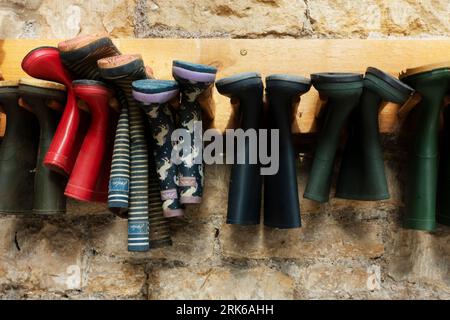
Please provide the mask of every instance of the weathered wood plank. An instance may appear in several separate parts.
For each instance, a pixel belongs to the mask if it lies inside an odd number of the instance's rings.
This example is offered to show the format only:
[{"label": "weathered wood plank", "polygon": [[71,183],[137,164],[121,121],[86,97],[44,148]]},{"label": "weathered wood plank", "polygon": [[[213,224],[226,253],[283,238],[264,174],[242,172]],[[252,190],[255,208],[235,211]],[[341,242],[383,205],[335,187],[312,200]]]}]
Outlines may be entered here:
[{"label": "weathered wood plank", "polygon": [[[147,64],[152,67],[157,78],[171,79],[171,64],[173,59],[178,59],[214,65],[219,68],[218,78],[246,71],[258,71],[264,76],[274,73],[288,73],[306,76],[314,72],[333,71],[364,72],[367,66],[375,66],[396,76],[404,68],[443,61],[450,60],[450,40],[317,40],[271,39],[250,40],[246,39],[115,39],[115,43],[123,53],[140,53]],[[16,79],[25,76],[20,67],[21,60],[28,51],[40,45],[55,45],[59,40],[0,40],[0,69],[6,79]],[[315,120],[316,110],[320,103],[316,92],[313,88],[301,101],[293,128],[294,133],[305,133],[315,131]],[[214,127],[222,131],[230,126],[231,107],[228,99],[220,95],[214,89],[214,99],[216,107]],[[389,104],[380,113],[380,131],[391,132],[396,125],[398,106]]]}]

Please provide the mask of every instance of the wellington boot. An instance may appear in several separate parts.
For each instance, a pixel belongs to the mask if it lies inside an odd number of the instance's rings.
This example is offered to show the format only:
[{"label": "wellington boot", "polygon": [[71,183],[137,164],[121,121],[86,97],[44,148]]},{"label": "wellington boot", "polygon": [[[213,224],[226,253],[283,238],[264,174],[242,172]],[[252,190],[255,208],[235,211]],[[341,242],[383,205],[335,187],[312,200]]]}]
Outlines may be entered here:
[{"label": "wellington boot", "polygon": [[[234,163],[231,170],[231,175],[229,188],[228,201],[227,223],[231,224],[250,225],[259,224],[260,220],[262,181],[260,173],[260,165],[256,148],[252,148],[258,145],[258,140],[255,145],[251,145],[249,139],[245,139],[245,141],[240,143],[235,144]],[[240,122],[239,127],[245,131],[249,129],[253,129],[257,131],[260,127],[263,110],[263,84],[261,80],[261,76],[257,73],[244,73],[221,79],[216,82],[216,87],[219,93],[239,101]],[[249,160],[254,157],[256,160],[254,164]],[[238,158],[244,161],[238,162]]]},{"label": "wellington boot", "polygon": [[[410,157],[409,162],[409,172],[406,190],[406,210],[404,220],[404,228],[432,231],[435,229],[436,221],[436,214],[438,178],[438,142],[439,120],[443,104],[444,98],[450,86],[450,63],[441,64],[424,66],[407,70],[400,75],[400,79],[412,87],[420,94],[422,99],[415,110],[418,121]],[[444,197],[448,197],[447,193]]]},{"label": "wellington boot", "polygon": [[350,117],[349,132],[341,165],[336,190],[336,197],[341,198],[359,200],[380,200],[389,198],[389,192],[385,172],[383,154],[379,138],[378,112],[382,102],[392,102],[398,104],[404,104],[413,94],[414,90],[394,77],[375,68],[369,67],[366,72],[364,80],[364,88],[359,105],[352,113]]},{"label": "wellington boot", "polygon": [[102,35],[83,35],[58,43],[58,48],[60,52],[60,56],[63,63],[66,67],[73,75],[77,79],[101,80],[100,72],[98,68],[97,61],[103,58],[119,55],[120,52],[109,37]]},{"label": "wellington boot", "polygon": [[0,107],[7,117],[6,131],[0,147],[0,213],[5,214],[22,214],[31,213],[33,208],[33,200],[34,190],[33,185],[37,154],[39,132],[37,120],[34,114],[18,105],[19,96],[18,85],[18,81],[0,81]]},{"label": "wellington boot", "polygon": [[439,174],[438,208],[437,221],[438,223],[450,226],[450,155],[450,90],[446,96],[446,100],[444,104],[443,116],[444,120],[444,126],[442,144],[441,151],[442,149],[442,155],[440,159]]},{"label": "wellington boot", "polygon": [[312,84],[318,90],[321,97],[327,98],[327,102],[325,108],[324,122],[321,130],[304,196],[306,198],[320,202],[328,202],[330,190],[335,157],[341,132],[344,125],[353,109],[358,105],[361,94],[363,90],[363,75],[359,74],[345,73],[317,73],[311,75]]},{"label": "wellington boot", "polygon": [[73,82],[73,89],[76,96],[84,102],[83,107],[85,106],[91,117],[90,125],[85,137],[69,180],[64,195],[83,201],[107,202],[109,184],[105,183],[106,179],[102,179],[103,171],[109,172],[111,167],[112,147],[108,137],[111,128],[115,129],[116,123],[110,120],[118,117],[110,114],[116,112],[109,104],[114,94],[113,90],[107,87],[104,83],[93,80],[77,80]]},{"label": "wellington boot", "polygon": [[139,80],[132,83],[134,97],[147,115],[152,138],[155,146],[153,155],[158,174],[164,215],[167,217],[173,217],[182,216],[184,212],[178,196],[177,184],[178,170],[177,166],[172,160],[173,145],[171,139],[172,134],[175,129],[170,108],[168,102],[179,94],[177,81],[170,81],[149,79],[147,80]]},{"label": "wellington boot", "polygon": [[43,161],[54,135],[63,111],[63,107],[66,101],[66,91],[65,86],[58,83],[34,79],[25,78],[20,80],[19,85],[19,93],[22,100],[31,110],[36,115],[40,129],[40,134],[39,145],[34,182],[34,189],[33,212],[37,214],[61,214],[66,212],[66,198],[64,195],[64,191],[67,181],[65,177],[51,170],[44,165]]},{"label": "wellington boot", "polygon": [[293,144],[293,140],[291,130],[293,120],[292,115],[293,99],[309,91],[311,84],[310,80],[306,78],[287,75],[272,75],[266,78],[266,94],[269,106],[268,110],[269,128],[279,130],[279,168],[277,173],[273,175],[266,175],[264,181],[264,225],[277,228],[296,228],[301,226],[296,164],[296,155]]},{"label": "wellington boot", "polygon": [[[118,204],[122,208],[125,200],[128,205],[128,250],[133,251],[145,251],[149,249],[172,244],[171,243],[168,221],[164,218],[157,174],[155,165],[153,161],[148,162],[148,154],[154,151],[149,149],[146,139],[144,121],[146,122],[146,116],[133,97],[131,84],[134,81],[148,78],[142,58],[138,55],[123,55],[98,60],[101,77],[111,83],[123,93],[126,99],[122,104],[122,110],[116,132],[109,189],[109,195],[108,202],[110,207]],[[127,117],[122,116],[127,112]]]},{"label": "wellington boot", "polygon": [[53,170],[65,175],[69,176],[71,172],[86,132],[88,124],[88,115],[77,107],[76,100],[71,86],[72,82],[72,77],[62,63],[58,49],[53,47],[40,47],[29,52],[22,62],[22,69],[29,75],[35,78],[58,82],[65,85],[67,89],[67,101],[64,109],[63,114],[44,160],[44,164]]},{"label": "wellington boot", "polygon": [[190,137],[190,149],[188,154],[183,154],[182,162],[179,168],[180,201],[187,204],[192,203],[200,203],[202,198],[203,190],[203,166],[201,157],[203,148],[202,131],[200,126],[202,119],[202,110],[197,98],[214,83],[217,71],[215,67],[181,61],[174,61],[172,70],[173,76],[180,86],[181,98],[181,103],[179,112],[181,127],[189,131]]}]

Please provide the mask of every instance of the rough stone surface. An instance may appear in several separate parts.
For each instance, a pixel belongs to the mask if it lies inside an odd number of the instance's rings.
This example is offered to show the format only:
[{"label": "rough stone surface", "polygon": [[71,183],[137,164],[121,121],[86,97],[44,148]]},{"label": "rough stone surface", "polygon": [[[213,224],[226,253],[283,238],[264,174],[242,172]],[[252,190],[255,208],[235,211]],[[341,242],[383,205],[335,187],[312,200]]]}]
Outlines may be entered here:
[{"label": "rough stone surface", "polygon": [[450,22],[448,18],[450,11],[450,3],[446,0],[426,0],[422,1],[406,0],[370,0],[366,1],[332,0],[242,0],[238,1],[214,0],[191,1],[177,0],[172,1],[156,0],[108,0],[86,1],[58,0],[1,0],[0,5],[0,38],[13,37],[65,38],[93,32],[108,32],[114,36],[161,37],[223,37],[246,38],[278,37],[309,38],[345,38],[426,37],[447,36],[450,31]]},{"label": "rough stone surface", "polygon": [[285,274],[267,267],[260,267],[238,268],[231,266],[224,267],[190,268],[158,269],[158,271],[152,272],[149,281],[149,299],[169,299],[175,297],[178,299],[292,299],[294,291],[294,282],[292,278]]},{"label": "rough stone surface", "polygon": [[[188,207],[185,218],[172,221],[173,246],[142,253],[126,252],[127,221],[111,214],[104,205],[83,203],[69,200],[67,214],[60,217],[16,217],[0,216],[0,298],[95,299],[109,298],[140,299],[224,298],[349,299],[367,298],[374,299],[450,299],[450,227],[440,227],[432,233],[403,230],[401,226],[407,158],[395,136],[384,139],[387,174],[391,196],[390,200],[375,202],[359,202],[332,198],[328,204],[318,204],[305,198],[301,200],[303,228],[299,230],[273,230],[262,226],[240,227],[225,225],[230,167],[224,166],[206,166],[205,201],[200,205]],[[327,38],[448,37],[450,33],[450,2],[446,0],[371,0],[365,1],[333,0],[259,0],[221,1],[103,0],[92,1],[70,0],[0,0],[0,38],[65,38],[95,32],[107,32],[116,37],[222,37],[245,38],[285,37],[302,38]],[[303,194],[311,162],[311,154],[306,152],[298,169],[299,195]]]}]

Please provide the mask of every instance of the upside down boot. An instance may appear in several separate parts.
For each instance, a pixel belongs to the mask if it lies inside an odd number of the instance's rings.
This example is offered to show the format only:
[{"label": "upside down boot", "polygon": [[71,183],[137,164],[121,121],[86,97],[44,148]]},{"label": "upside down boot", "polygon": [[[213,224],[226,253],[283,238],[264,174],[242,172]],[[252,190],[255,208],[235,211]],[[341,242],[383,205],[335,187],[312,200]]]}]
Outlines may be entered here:
[{"label": "upside down boot", "polygon": [[[128,130],[122,126],[120,120],[117,128],[110,180],[109,194],[114,195],[116,199],[120,199],[117,195],[129,194],[128,223],[129,236],[127,248],[131,251],[143,251],[160,246],[171,245],[171,240],[167,221],[163,215],[158,179],[155,166],[153,161],[149,162],[148,157],[149,150],[145,136],[144,125],[145,115],[133,98],[131,85],[134,81],[148,78],[141,55],[122,55],[99,60],[98,63],[102,77],[122,91],[126,99],[126,105],[122,104],[122,108],[127,108],[129,124]],[[120,142],[124,136],[128,135],[129,141],[128,147],[126,141]],[[129,175],[129,189],[125,179],[127,174]],[[116,151],[123,151],[119,157]],[[120,165],[120,171],[116,165]],[[126,160],[129,155],[129,162]]]},{"label": "upside down boot", "polygon": [[432,231],[435,229],[436,221],[436,203],[438,180],[438,141],[439,119],[445,95],[448,90],[450,82],[450,62],[445,64],[429,65],[411,69],[408,69],[400,75],[400,79],[412,87],[420,94],[422,99],[415,109],[418,121],[411,151],[411,158],[409,162],[409,172],[406,190],[406,210],[404,220],[404,228]]},{"label": "upside down boot", "polygon": [[29,75],[35,78],[57,82],[65,85],[67,89],[67,100],[62,117],[59,123],[50,146],[44,160],[44,164],[52,169],[65,175],[69,176],[71,172],[83,140],[88,124],[88,120],[87,116],[84,112],[80,111],[76,104],[76,100],[71,86],[72,82],[72,77],[63,65],[57,48],[51,47],[39,47],[28,53],[22,62],[22,69]]},{"label": "upside down boot", "polygon": [[101,178],[103,169],[109,171],[110,167],[111,156],[108,146],[108,134],[110,125],[115,127],[115,123],[111,121],[110,113],[115,112],[109,105],[110,101],[114,94],[112,90],[103,83],[95,80],[77,80],[73,82],[73,89],[77,97],[86,103],[87,110],[91,116],[90,125],[85,137],[69,180],[65,191],[65,195],[82,201],[87,201],[106,202],[108,193],[107,185],[100,186],[104,182]]},{"label": "upside down boot", "polygon": [[341,198],[359,200],[380,200],[389,198],[389,192],[385,172],[383,154],[379,138],[378,114],[382,101],[404,104],[413,94],[414,90],[394,77],[376,68],[369,67],[366,72],[364,80],[364,87],[360,102],[350,116],[349,134],[344,151],[337,183],[336,197]]},{"label": "upside down boot", "polygon": [[[291,131],[292,123],[292,107],[293,99],[309,91],[311,84],[309,79],[301,77],[286,75],[272,75],[266,78],[266,95],[268,98],[269,107],[268,109],[269,129],[279,129],[279,171],[272,175],[266,175],[264,179],[264,225],[277,228],[296,228],[301,226],[300,211],[296,167],[296,155],[293,144]],[[273,149],[270,154],[273,155]]]},{"label": "upside down boot", "polygon": [[63,63],[72,74],[78,79],[101,80],[101,76],[98,68],[97,61],[103,58],[119,55],[120,53],[109,37],[101,35],[83,35],[58,43],[58,48],[60,52],[60,56]]},{"label": "upside down boot", "polygon": [[203,143],[201,126],[197,125],[202,122],[202,110],[197,98],[214,82],[217,71],[215,67],[181,61],[174,61],[172,70],[173,76],[180,86],[181,98],[181,103],[179,112],[181,127],[189,131],[191,143],[188,155],[183,154],[182,161],[179,170],[180,199],[181,203],[200,203],[202,198],[203,190],[203,170],[202,157]]},{"label": "upside down boot", "polygon": [[350,73],[317,73],[311,75],[311,80],[314,87],[318,90],[320,95],[327,98],[327,102],[325,108],[324,123],[321,129],[310,173],[304,194],[304,197],[318,202],[327,202],[329,198],[334,161],[341,131],[348,117],[353,109],[358,105],[360,96],[363,88],[363,75]]},{"label": "upside down boot", "polygon": [[0,213],[5,214],[20,214],[31,213],[33,208],[33,189],[34,170],[36,166],[36,160],[38,144],[38,124],[34,115],[29,111],[23,108],[18,105],[19,94],[17,81],[0,81],[0,106],[7,117],[6,132],[0,147]]},{"label": "upside down boot", "polygon": [[[411,86],[421,95],[422,99],[416,108],[417,116],[419,120],[417,126],[413,143],[412,156],[409,166],[409,172],[406,195],[406,211],[404,219],[404,227],[414,229],[431,231],[435,229],[436,219],[436,200],[438,180],[438,140],[439,118],[445,95],[448,90],[450,83],[450,63],[430,65],[412,69],[408,69],[400,75],[401,80]],[[443,201],[442,205],[444,208],[445,204]]]},{"label": "upside down boot", "polygon": [[40,214],[61,214],[66,212],[66,198],[64,195],[64,189],[67,181],[66,177],[55,172],[44,166],[43,161],[52,140],[62,113],[63,107],[66,100],[65,86],[58,83],[34,79],[21,79],[19,83],[19,93],[21,98],[36,116],[40,129],[40,135],[34,183],[33,213]]},{"label": "upside down boot", "polygon": [[[235,147],[235,158],[232,166],[228,198],[228,209],[226,223],[231,224],[251,225],[260,223],[261,196],[262,182],[260,172],[260,164],[258,158],[255,164],[250,163],[251,151],[255,151],[250,144],[249,139],[245,139],[244,143],[238,143]],[[224,95],[233,99],[238,99],[240,103],[239,110],[241,117],[240,127],[244,130],[251,129],[258,130],[260,126],[263,109],[263,85],[259,73],[244,73],[221,79],[216,82],[216,87],[220,94]],[[237,163],[237,157],[241,158],[243,163]],[[257,153],[252,156],[257,156]]]},{"label": "upside down boot", "polygon": [[139,80],[132,83],[134,97],[147,115],[150,129],[154,144],[154,159],[159,179],[161,198],[163,202],[163,212],[166,217],[171,217],[182,216],[184,212],[178,197],[177,184],[177,174],[178,172],[176,164],[172,162],[172,156],[173,146],[171,138],[174,128],[171,111],[167,102],[179,94],[177,82],[173,81],[157,80],[149,79],[147,80]]},{"label": "upside down boot", "polygon": [[442,156],[440,162],[440,166],[438,200],[438,207],[437,222],[445,225],[450,226],[450,156],[450,92],[449,90],[443,112],[444,124],[442,147]]}]

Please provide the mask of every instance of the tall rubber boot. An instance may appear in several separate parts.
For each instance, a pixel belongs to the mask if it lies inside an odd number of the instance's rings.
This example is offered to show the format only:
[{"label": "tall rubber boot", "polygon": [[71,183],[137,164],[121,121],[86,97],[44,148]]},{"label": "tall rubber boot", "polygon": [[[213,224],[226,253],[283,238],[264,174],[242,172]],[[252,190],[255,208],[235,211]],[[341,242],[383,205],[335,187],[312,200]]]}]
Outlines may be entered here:
[{"label": "tall rubber boot", "polygon": [[442,135],[442,147],[441,145],[442,155],[440,161],[439,183],[438,198],[438,207],[437,222],[444,225],[450,226],[450,155],[450,90],[447,96],[446,103],[444,103],[443,117],[444,119],[444,129]]},{"label": "tall rubber boot", "polygon": [[19,83],[19,93],[21,98],[36,116],[40,127],[39,144],[34,182],[33,214],[61,214],[66,212],[66,198],[64,195],[64,189],[67,182],[67,178],[44,166],[43,161],[51,142],[62,114],[63,107],[66,101],[66,91],[65,86],[58,83],[34,79],[21,79]]},{"label": "tall rubber boot", "polygon": [[389,199],[389,193],[384,166],[383,153],[379,137],[378,113],[382,102],[392,102],[398,104],[403,104],[415,93],[413,89],[392,76],[376,68],[370,67],[366,70],[364,81],[364,87],[358,107],[351,113],[349,127],[349,135],[346,144],[338,178],[335,197],[341,198],[367,201]]},{"label": "tall rubber boot", "polygon": [[293,99],[309,91],[311,84],[310,79],[290,75],[278,74],[266,77],[266,95],[268,99],[268,120],[269,128],[279,130],[279,168],[277,173],[273,175],[267,175],[264,179],[264,225],[276,228],[297,228],[301,226],[300,209],[296,169],[296,153],[294,148],[291,129],[292,125],[292,113]]},{"label": "tall rubber boot", "polygon": [[0,214],[22,214],[31,213],[33,208],[33,187],[34,171],[36,164],[39,131],[36,117],[29,111],[23,108],[18,105],[19,94],[17,81],[0,81],[0,105],[7,118],[6,130],[5,135],[0,146]]},{"label": "tall rubber boot", "polygon": [[67,89],[67,102],[53,139],[44,160],[44,164],[53,170],[67,176],[71,173],[88,125],[88,117],[84,112],[80,111],[76,104],[76,100],[71,86],[72,82],[72,77],[63,65],[57,48],[51,47],[40,47],[33,50],[26,55],[22,62],[22,69],[29,75],[35,78],[58,82],[65,85]]},{"label": "tall rubber boot", "polygon": [[335,156],[339,141],[341,131],[352,110],[358,105],[363,88],[363,75],[351,73],[316,73],[311,75],[311,80],[314,87],[318,90],[321,97],[327,98],[327,102],[325,108],[324,122],[322,126],[311,169],[305,191],[304,197],[319,202],[328,202],[331,184],[331,178],[334,165]]},{"label": "tall rubber boot", "polygon": [[112,150],[108,146],[108,134],[110,126],[115,127],[115,123],[111,121],[111,112],[116,112],[109,106],[110,100],[114,97],[114,92],[103,83],[95,80],[75,80],[72,85],[76,96],[84,102],[87,109],[91,116],[90,125],[85,137],[69,180],[65,191],[65,195],[82,201],[107,202],[108,192],[107,185],[100,186],[103,182],[101,178],[103,170],[110,171],[110,163],[112,155]]},{"label": "tall rubber boot", "polygon": [[[260,164],[258,159],[257,164],[250,164],[250,157],[251,147],[248,139],[243,143],[238,143],[235,147],[235,152],[234,163],[231,170],[231,175],[229,188],[228,201],[227,223],[231,224],[250,225],[259,224],[260,220],[261,198],[262,181],[260,173]],[[259,131],[263,109],[263,85],[259,73],[243,73],[218,80],[216,83],[217,90],[222,94],[231,98],[239,100],[240,104],[239,110],[241,118],[240,126],[243,130],[252,129]],[[243,164],[236,163],[238,156],[243,157]]]},{"label": "tall rubber boot", "polygon": [[100,72],[98,68],[97,61],[103,58],[120,55],[120,52],[109,37],[102,35],[83,35],[58,43],[58,48],[60,52],[60,56],[63,63],[76,79],[80,79],[101,80]]},{"label": "tall rubber boot", "polygon": [[[121,126],[120,118],[116,133],[109,190],[109,195],[114,195],[114,199],[122,199],[118,196],[129,193],[128,224],[128,251],[146,251],[150,248],[154,248],[171,244],[168,222],[163,215],[158,180],[154,161],[148,162],[148,146],[145,138],[144,125],[145,116],[133,97],[131,84],[134,81],[148,78],[141,55],[123,55],[99,60],[98,63],[102,77],[110,82],[123,92],[127,104],[122,106],[128,113],[129,124],[128,129]],[[129,137],[129,148],[127,143],[117,140],[119,133]],[[123,150],[120,156],[115,152]],[[127,174],[130,178],[128,188]],[[113,203],[109,197],[109,204]]]},{"label": "tall rubber boot", "polygon": [[[60,56],[63,63],[76,79],[102,80],[98,66],[97,61],[104,58],[120,55],[120,51],[116,47],[108,36],[104,35],[83,35],[58,43],[58,48],[60,52]],[[103,167],[101,172],[102,176],[101,181],[97,182],[95,193],[102,194],[105,190],[105,179],[109,180],[109,175],[103,171],[108,168]],[[120,101],[124,101],[125,97],[118,92],[118,98]],[[109,114],[113,118],[117,115],[114,113]],[[97,200],[103,202],[103,196]]]},{"label": "tall rubber boot", "polygon": [[172,157],[173,145],[171,139],[172,133],[175,128],[168,102],[179,95],[178,85],[176,81],[155,80],[149,79],[147,80],[139,80],[132,83],[134,98],[138,101],[140,106],[146,113],[154,144],[154,151],[153,155],[158,175],[164,215],[166,217],[175,217],[182,216],[184,212],[178,196],[177,183],[178,169],[176,164],[172,162]]},{"label": "tall rubber boot", "polygon": [[[201,157],[203,149],[202,130],[194,131],[194,124],[199,124],[202,120],[202,112],[201,107],[197,100],[200,94],[204,92],[210,85],[214,83],[217,71],[215,67],[187,62],[181,61],[173,61],[172,75],[179,84],[181,95],[181,103],[179,113],[181,127],[189,131],[191,139],[190,154],[183,154],[182,162],[179,168],[180,202],[187,204],[201,202],[203,191],[203,166]],[[199,143],[194,143],[195,138]]]},{"label": "tall rubber boot", "polygon": [[400,75],[400,79],[412,87],[421,95],[422,99],[416,107],[416,113],[418,121],[409,162],[409,173],[406,191],[406,211],[404,219],[404,228],[431,231],[435,229],[436,221],[436,204],[438,177],[438,141],[439,119],[445,95],[448,90],[450,82],[450,63],[447,64],[423,66],[418,68],[408,69]]}]

